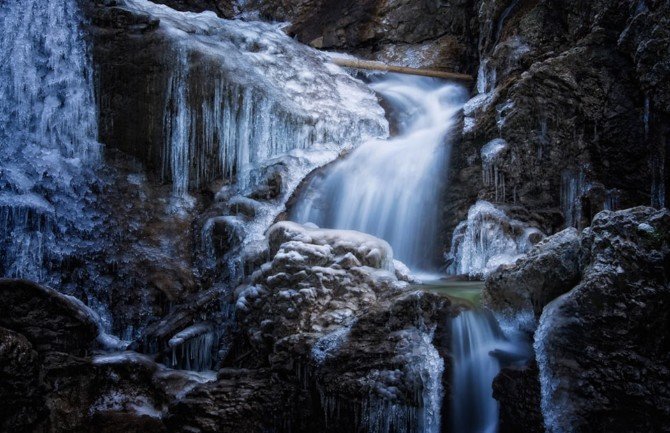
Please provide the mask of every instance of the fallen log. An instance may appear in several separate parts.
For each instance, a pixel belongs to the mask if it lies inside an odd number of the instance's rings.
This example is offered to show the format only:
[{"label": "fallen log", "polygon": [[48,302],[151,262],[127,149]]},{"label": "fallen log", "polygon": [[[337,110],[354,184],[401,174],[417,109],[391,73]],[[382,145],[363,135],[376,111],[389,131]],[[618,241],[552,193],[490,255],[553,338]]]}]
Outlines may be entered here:
[{"label": "fallen log", "polygon": [[350,68],[372,70],[397,73],[423,76],[446,79],[448,80],[465,81],[469,82],[473,80],[472,75],[458,73],[426,69],[406,67],[386,64],[382,62],[347,58],[341,57],[333,57],[332,60],[336,65]]}]

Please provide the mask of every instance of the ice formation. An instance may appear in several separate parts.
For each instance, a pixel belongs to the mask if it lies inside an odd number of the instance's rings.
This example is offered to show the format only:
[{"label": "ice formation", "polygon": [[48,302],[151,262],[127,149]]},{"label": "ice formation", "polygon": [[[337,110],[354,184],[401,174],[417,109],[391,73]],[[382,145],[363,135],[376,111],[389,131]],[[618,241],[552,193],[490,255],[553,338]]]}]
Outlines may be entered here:
[{"label": "ice formation", "polygon": [[481,152],[483,179],[484,186],[494,187],[495,191],[495,201],[505,201],[505,179],[504,174],[499,168],[498,164],[502,153],[508,148],[508,144],[502,137],[492,140],[482,147]]},{"label": "ice formation", "polygon": [[574,291],[565,294],[554,300],[544,308],[534,337],[534,347],[539,370],[539,375],[541,390],[541,407],[547,433],[567,433],[573,431],[572,424],[574,417],[574,412],[570,401],[566,394],[561,388],[561,380],[553,374],[550,365],[561,362],[550,358],[552,352],[550,348],[552,330],[556,327],[555,320],[566,320],[557,312],[567,297],[573,296]]},{"label": "ice formation", "polygon": [[570,227],[581,228],[582,206],[582,195],[587,191],[588,186],[584,172],[581,170],[576,174],[570,170],[566,170],[562,172],[561,183],[561,207],[565,221],[565,227]]},{"label": "ice formation", "polygon": [[386,389],[378,387],[373,390],[368,398],[364,403],[362,410],[362,431],[370,433],[390,433],[394,432],[413,433],[439,433],[441,429],[441,416],[443,397],[442,377],[444,370],[444,361],[433,344],[433,331],[422,333],[422,344],[418,344],[411,355],[411,359],[397,360],[409,366],[404,373],[412,383],[417,383],[416,406],[397,402],[394,394],[399,390],[392,388]]},{"label": "ice formation", "polygon": [[[9,0],[0,4],[0,81],[0,276],[30,279],[58,287],[64,277],[59,266],[70,258],[90,254],[101,247],[93,241],[97,229],[99,216],[95,214],[90,186],[97,181],[94,172],[100,158],[100,146],[97,142],[97,119],[92,87],[92,70],[80,27],[80,12],[77,0]],[[91,299],[90,306],[98,302]]]},{"label": "ice formation", "polygon": [[237,183],[242,191],[250,184],[252,171],[270,159],[296,149],[304,149],[334,144],[340,149],[356,145],[361,139],[386,135],[387,125],[375,97],[366,87],[329,61],[327,56],[294,41],[273,24],[221,19],[212,12],[197,13],[181,12],[143,0],[127,0],[127,7],[160,20],[160,30],[171,42],[178,60],[174,62],[165,105],[163,161],[163,177],[172,179],[175,193],[179,195],[220,176]]},{"label": "ice formation", "polygon": [[448,273],[478,277],[488,274],[501,265],[512,263],[529,251],[533,244],[543,236],[539,230],[528,226],[520,221],[512,219],[503,211],[486,201],[479,201],[470,208],[467,219],[459,224],[454,231],[449,258],[451,262]]},{"label": "ice formation", "polygon": [[168,345],[172,351],[171,361],[169,366],[173,368],[197,371],[211,370],[214,366],[213,364],[215,357],[216,347],[219,340],[217,332],[212,324],[208,323],[201,323],[190,326],[178,333],[169,340]]}]

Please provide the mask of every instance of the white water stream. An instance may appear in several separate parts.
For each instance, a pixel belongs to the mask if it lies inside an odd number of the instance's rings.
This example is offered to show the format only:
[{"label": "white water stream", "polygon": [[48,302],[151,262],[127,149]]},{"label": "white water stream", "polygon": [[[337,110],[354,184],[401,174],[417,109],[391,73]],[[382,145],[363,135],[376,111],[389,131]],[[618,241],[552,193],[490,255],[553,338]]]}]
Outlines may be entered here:
[{"label": "white water stream", "polygon": [[396,257],[415,271],[435,271],[438,267],[441,206],[441,195],[447,177],[451,145],[450,133],[456,122],[456,117],[468,95],[462,87],[435,79],[411,76],[391,75],[370,84],[372,88],[383,97],[391,109],[391,115],[396,117],[399,131],[396,137],[386,140],[371,140],[356,149],[349,156],[327,169],[324,176],[314,178],[304,191],[291,215],[298,222],[311,222],[323,227],[358,230],[382,238],[390,243]]}]

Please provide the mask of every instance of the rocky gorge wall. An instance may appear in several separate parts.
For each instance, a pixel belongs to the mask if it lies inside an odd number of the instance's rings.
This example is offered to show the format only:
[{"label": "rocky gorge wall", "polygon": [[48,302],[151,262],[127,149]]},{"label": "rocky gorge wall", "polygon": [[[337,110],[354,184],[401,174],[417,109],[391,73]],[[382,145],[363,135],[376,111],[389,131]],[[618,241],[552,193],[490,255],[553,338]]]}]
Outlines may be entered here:
[{"label": "rocky gorge wall", "polygon": [[[101,140],[106,144],[102,211],[114,242],[101,260],[103,272],[86,274],[80,262],[69,263],[74,286],[97,280],[108,289],[114,333],[132,341],[128,352],[116,354],[88,308],[54,291],[19,280],[0,281],[3,399],[11,403],[0,412],[2,428],[9,431],[228,431],[333,432],[448,431],[451,365],[449,320],[465,306],[411,288],[412,281],[381,240],[281,222],[269,232],[269,244],[243,242],[275,221],[303,176],[338,157],[343,148],[330,149],[324,158],[312,160],[302,153],[274,161],[248,174],[260,181],[242,193],[230,187],[244,167],[233,163],[226,177],[220,149],[196,138],[187,159],[171,158],[191,130],[170,121],[188,119],[193,128],[201,127],[210,99],[211,58],[196,51],[183,55],[159,28],[161,21],[147,12],[130,11],[117,1],[89,1],[91,25],[86,28],[95,59]],[[667,429],[667,337],[654,331],[666,329],[668,213],[647,208],[600,213],[584,233],[562,227],[585,228],[598,212],[645,204],[663,206],[667,189],[668,95],[668,4],[660,1],[561,2],[553,1],[248,1],[164,0],[171,8],[293,22],[285,31],[309,45],[397,63],[475,73],[478,79],[462,118],[463,135],[454,147],[450,185],[443,211],[447,233],[458,232],[465,240],[443,248],[479,277],[490,272],[484,297],[487,306],[535,335],[537,358],[524,367],[503,369],[492,388],[501,405],[500,431],[594,431],[588,421],[597,418],[596,431],[663,431]],[[387,132],[379,107],[365,91],[360,108],[341,118],[343,126],[362,121],[350,134]],[[246,39],[238,44],[259,58],[268,46]],[[188,97],[173,83],[189,62]],[[232,106],[245,107],[245,91],[228,94]],[[311,53],[308,65],[321,71],[325,57]],[[196,26],[174,31],[179,35],[208,35]],[[238,274],[223,272],[234,253]],[[492,248],[473,252],[471,246],[483,239]],[[326,70],[326,80],[346,80],[341,73]],[[217,370],[216,375],[168,369]],[[470,251],[473,260],[463,261],[458,251]],[[250,98],[247,106],[262,104],[261,98]],[[186,134],[170,141],[174,129]],[[289,145],[299,147],[293,133]]]}]

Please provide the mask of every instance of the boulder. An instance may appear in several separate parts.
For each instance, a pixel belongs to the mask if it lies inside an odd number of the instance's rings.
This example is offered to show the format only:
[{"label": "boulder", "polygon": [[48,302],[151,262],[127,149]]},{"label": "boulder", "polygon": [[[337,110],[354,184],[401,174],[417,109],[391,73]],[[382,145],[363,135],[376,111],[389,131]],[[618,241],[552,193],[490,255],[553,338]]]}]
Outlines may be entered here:
[{"label": "boulder", "polygon": [[268,234],[270,259],[251,277],[251,284],[238,289],[237,320],[251,359],[248,365],[262,362],[291,387],[301,390],[295,398],[301,403],[290,410],[297,410],[300,418],[315,423],[306,430],[325,429],[330,432],[352,432],[378,425],[412,432],[440,422],[439,410],[443,388],[442,373],[450,368],[450,361],[441,347],[435,347],[434,334],[444,334],[447,318],[457,314],[448,298],[410,290],[409,283],[398,278],[406,278],[404,266],[393,260],[391,247],[384,241],[358,232],[342,230],[328,230],[286,222],[274,224]]},{"label": "boulder", "polygon": [[581,236],[581,280],[572,290],[556,299],[544,308],[535,337],[535,346],[542,388],[542,407],[548,432],[626,432],[633,431],[658,432],[670,430],[670,335],[667,331],[670,327],[670,211],[643,207],[620,211],[599,213]]},{"label": "boulder", "polygon": [[9,279],[0,279],[0,326],[22,334],[27,338],[37,352],[57,351],[83,355],[89,348],[98,335],[99,331],[97,319],[90,309],[77,299],[60,293],[50,288],[38,285],[29,281]]},{"label": "boulder", "polygon": [[4,431],[21,432],[33,431],[37,426],[47,415],[44,404],[44,389],[39,377],[39,360],[38,355],[29,341],[22,335],[4,328],[0,328],[0,399],[3,403],[0,409],[0,430]]},{"label": "boulder", "polygon": [[577,230],[570,228],[544,239],[534,246],[526,256],[518,260],[514,264],[502,267],[490,274],[487,278],[482,301],[490,309],[506,316],[511,317],[527,311],[532,311],[538,319],[545,305],[560,295],[569,291],[576,285],[579,280],[581,270],[579,262],[580,239]]},{"label": "boulder", "polygon": [[545,431],[542,413],[540,409],[540,385],[537,365],[533,362],[529,365],[517,367],[504,367],[493,381],[493,396],[499,403],[499,433],[544,433]]}]

